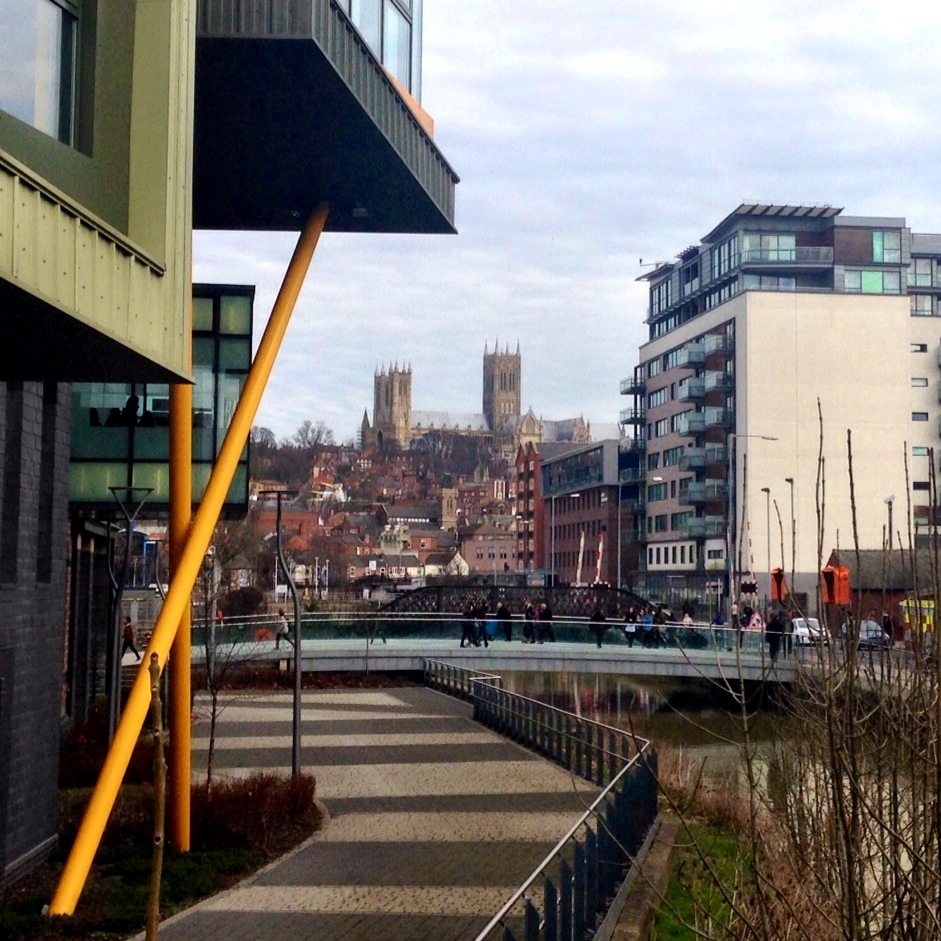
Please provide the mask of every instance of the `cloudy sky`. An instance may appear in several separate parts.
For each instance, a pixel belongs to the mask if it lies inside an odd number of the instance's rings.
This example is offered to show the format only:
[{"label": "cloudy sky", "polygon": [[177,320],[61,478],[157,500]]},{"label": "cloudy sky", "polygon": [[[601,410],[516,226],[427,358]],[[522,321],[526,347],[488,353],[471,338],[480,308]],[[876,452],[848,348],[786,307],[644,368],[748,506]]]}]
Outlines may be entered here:
[{"label": "cloudy sky", "polygon": [[[523,359],[523,406],[548,419],[582,415],[594,424],[615,422],[621,406],[617,383],[630,373],[644,335],[645,298],[640,261],[668,260],[700,238],[743,201],[835,205],[850,215],[902,215],[917,232],[941,232],[941,80],[941,12],[933,4],[791,0],[786,4],[716,0],[706,5],[677,0],[425,0],[423,104],[436,121],[436,142],[457,173],[457,236],[324,235],[255,422],[286,438],[306,419],[325,422],[341,441],[355,437],[365,407],[372,413],[372,378],[377,365],[398,360],[412,365],[414,409],[480,412],[483,345],[520,343]],[[195,280],[256,284],[256,326],[263,326],[293,248],[293,235],[197,233]]]}]

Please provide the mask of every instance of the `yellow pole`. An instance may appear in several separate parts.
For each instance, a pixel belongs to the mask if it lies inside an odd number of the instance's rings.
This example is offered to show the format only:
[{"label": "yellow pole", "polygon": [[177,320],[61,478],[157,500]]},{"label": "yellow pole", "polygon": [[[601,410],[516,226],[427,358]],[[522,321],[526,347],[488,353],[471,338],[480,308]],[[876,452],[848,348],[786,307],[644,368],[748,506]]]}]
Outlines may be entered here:
[{"label": "yellow pole", "polygon": [[[302,231],[231,422],[209,480],[148,646],[144,662],[155,652],[162,667],[201,566],[226,495],[236,470],[261,398],[327,216],[327,206],[320,206],[311,216]],[[69,915],[73,913],[93,860],[147,712],[150,694],[148,673],[143,668],[136,676],[123,714],[49,908],[50,915]]]},{"label": "yellow pole", "polygon": [[[191,767],[191,605],[187,604],[182,614],[171,650],[172,667],[169,678],[169,712],[170,738],[169,745],[170,843],[175,852],[188,852],[191,847],[190,807]],[[172,384],[170,388],[170,481],[169,526],[170,576],[173,581],[185,545],[192,514],[192,385]],[[189,364],[192,367],[192,302],[190,297]]]}]

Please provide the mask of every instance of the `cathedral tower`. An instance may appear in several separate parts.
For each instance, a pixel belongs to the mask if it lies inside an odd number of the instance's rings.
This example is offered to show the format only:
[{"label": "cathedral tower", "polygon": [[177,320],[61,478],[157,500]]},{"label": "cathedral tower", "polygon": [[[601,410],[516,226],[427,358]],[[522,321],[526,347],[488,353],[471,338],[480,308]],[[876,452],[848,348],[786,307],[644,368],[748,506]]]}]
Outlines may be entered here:
[{"label": "cathedral tower", "polygon": [[508,419],[515,419],[520,415],[521,389],[521,357],[518,342],[515,354],[510,352],[507,345],[501,353],[497,340],[493,352],[489,353],[486,344],[483,359],[483,412],[492,430],[496,430],[506,423]]},{"label": "cathedral tower", "polygon": [[385,367],[376,372],[374,379],[374,397],[373,430],[379,444],[396,445],[404,450],[408,448],[411,436],[411,425],[412,403],[411,397],[412,381],[411,366],[400,368],[397,363],[386,371]]}]

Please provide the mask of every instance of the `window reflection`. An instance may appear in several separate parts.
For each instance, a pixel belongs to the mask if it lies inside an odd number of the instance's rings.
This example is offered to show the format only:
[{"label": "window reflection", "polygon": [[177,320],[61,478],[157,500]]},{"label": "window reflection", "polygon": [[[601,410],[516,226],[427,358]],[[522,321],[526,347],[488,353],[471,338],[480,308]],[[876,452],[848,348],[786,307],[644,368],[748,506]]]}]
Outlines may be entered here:
[{"label": "window reflection", "polygon": [[74,121],[74,81],[77,22],[73,5],[67,2],[59,3],[48,0],[0,0],[0,108],[41,131],[68,144],[72,144]]}]

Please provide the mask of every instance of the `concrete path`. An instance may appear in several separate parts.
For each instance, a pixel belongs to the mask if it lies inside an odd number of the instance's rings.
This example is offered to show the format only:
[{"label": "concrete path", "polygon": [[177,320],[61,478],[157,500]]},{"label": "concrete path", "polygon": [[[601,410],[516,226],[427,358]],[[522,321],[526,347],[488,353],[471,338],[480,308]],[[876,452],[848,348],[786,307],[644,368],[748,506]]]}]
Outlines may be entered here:
[{"label": "concrete path", "polygon": [[[269,939],[372,941],[472,939],[575,821],[597,790],[554,765],[472,722],[469,706],[424,688],[303,693],[303,766],[317,777],[317,793],[331,814],[325,829],[306,845],[235,888],[165,921],[158,934],[165,939]],[[214,761],[218,774],[246,774],[258,768],[291,770],[291,694],[268,693],[233,696],[221,714]],[[194,776],[204,775],[208,722],[194,727]]]}]

